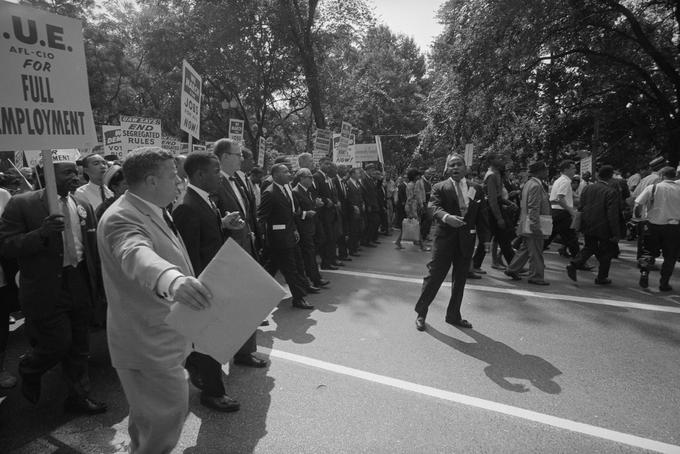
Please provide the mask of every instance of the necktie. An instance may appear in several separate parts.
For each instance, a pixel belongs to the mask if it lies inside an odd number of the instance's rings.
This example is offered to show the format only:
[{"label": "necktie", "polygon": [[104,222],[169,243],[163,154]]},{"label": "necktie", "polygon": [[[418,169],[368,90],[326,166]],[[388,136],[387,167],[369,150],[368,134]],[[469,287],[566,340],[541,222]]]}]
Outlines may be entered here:
[{"label": "necktie", "polygon": [[455,184],[459,207],[461,214],[461,216],[465,216],[465,215],[467,211],[467,205],[462,190],[461,185],[459,181],[454,181]]},{"label": "necktie", "polygon": [[62,197],[61,199],[65,228],[63,232],[64,246],[64,265],[76,267],[78,264],[77,254],[75,245],[75,241],[72,228],[72,223],[69,205],[67,197]]},{"label": "necktie", "polygon": [[176,236],[179,236],[178,232],[174,223],[167,210],[163,208],[163,218],[166,223],[168,226]]},{"label": "necktie", "polygon": [[238,200],[237,200],[240,205],[243,211],[244,217],[248,216],[246,200],[246,195],[242,188],[238,178],[231,176],[229,178]]},{"label": "necktie", "polygon": [[283,186],[283,191],[286,198],[288,202],[291,206],[293,211],[295,211],[291,196],[289,195],[287,186]]},{"label": "necktie", "polygon": [[100,190],[101,199],[102,203],[105,202],[106,199],[104,186],[103,184],[99,186]]}]

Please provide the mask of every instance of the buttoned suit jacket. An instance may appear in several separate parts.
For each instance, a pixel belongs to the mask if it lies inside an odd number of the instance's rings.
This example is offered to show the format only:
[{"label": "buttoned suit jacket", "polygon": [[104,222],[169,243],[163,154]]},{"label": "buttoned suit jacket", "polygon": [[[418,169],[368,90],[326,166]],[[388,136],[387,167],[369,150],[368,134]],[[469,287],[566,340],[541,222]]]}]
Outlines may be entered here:
[{"label": "buttoned suit jacket", "polygon": [[261,201],[258,211],[258,216],[261,228],[265,235],[265,245],[270,248],[275,249],[281,249],[294,248],[297,243],[295,237],[295,233],[297,229],[295,221],[295,216],[290,203],[282,191],[276,184],[271,184],[262,194]]},{"label": "buttoned suit jacket", "polygon": [[210,206],[196,191],[189,187],[182,201],[174,210],[172,216],[178,230],[186,247],[194,271],[198,276],[217,253],[224,243],[225,239],[220,220]]},{"label": "buttoned suit jacket", "polygon": [[[250,232],[257,232],[254,217],[248,215],[240,205],[231,185],[225,176],[221,174],[220,181],[220,186],[216,194],[217,200],[216,204],[222,216],[225,216],[227,212],[232,212],[237,211],[246,224],[242,229],[237,230],[223,229],[224,239],[231,237],[248,252],[254,256],[258,246],[253,244],[251,237]],[[247,204],[246,209],[251,206],[248,198],[242,195],[243,203]],[[235,182],[236,186],[240,183]]]},{"label": "buttoned suit jacket", "polygon": [[[35,320],[53,315],[62,283],[64,252],[62,233],[53,233],[42,239],[39,234],[43,219],[49,215],[49,210],[44,189],[16,195],[10,199],[0,220],[0,254],[9,258],[16,258],[20,269],[19,290],[19,299],[24,313]],[[96,234],[96,218],[91,205],[69,196],[76,202],[83,246],[83,256],[87,268],[91,305],[101,303],[104,297],[102,289]]]},{"label": "buttoned suit jacket", "polygon": [[603,182],[599,181],[585,187],[581,195],[580,200],[582,214],[581,225],[581,229],[584,234],[602,239],[609,239],[613,237],[621,237],[620,224],[619,219],[621,207],[620,206],[620,196],[616,189]]},{"label": "buttoned suit jacket", "polygon": [[190,343],[185,337],[165,323],[165,319],[170,312],[171,303],[157,293],[157,286],[160,276],[169,270],[177,270],[186,276],[193,276],[194,272],[189,255],[180,236],[174,234],[161,216],[145,203],[126,192],[102,216],[97,230],[98,247],[101,258],[104,286],[108,301],[107,333],[112,366],[123,369],[154,369],[167,370],[181,365],[190,350]]},{"label": "buttoned suit jacket", "polygon": [[310,238],[314,236],[316,229],[316,216],[305,216],[305,219],[302,219],[303,212],[308,211],[316,211],[316,205],[312,193],[308,190],[306,191],[298,185],[292,191],[294,195],[296,203],[299,208],[299,213],[296,214],[296,221],[300,235],[308,236]]},{"label": "buttoned suit jacket", "polygon": [[[464,257],[472,257],[477,234],[482,242],[488,241],[489,233],[488,211],[483,189],[480,185],[468,182],[468,192],[465,196],[468,207],[464,220],[466,225],[456,228],[450,226],[443,221],[445,215],[461,215],[457,192],[451,178],[447,179],[436,184],[432,188],[430,201],[428,205],[437,221],[437,226],[434,241],[452,243]],[[469,200],[470,188],[474,188],[474,197]]]}]

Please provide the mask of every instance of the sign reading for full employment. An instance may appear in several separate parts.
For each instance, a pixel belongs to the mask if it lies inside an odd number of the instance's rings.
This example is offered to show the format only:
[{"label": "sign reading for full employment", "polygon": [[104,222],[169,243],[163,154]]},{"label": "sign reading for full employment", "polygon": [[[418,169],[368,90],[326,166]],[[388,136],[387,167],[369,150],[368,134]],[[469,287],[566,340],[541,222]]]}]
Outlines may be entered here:
[{"label": "sign reading for full employment", "polygon": [[98,143],[91,110],[82,32],[82,23],[78,20],[48,13],[28,7],[0,1],[0,29],[2,35],[0,49],[0,149],[42,149],[80,147],[91,147]]},{"label": "sign reading for full employment", "polygon": [[229,138],[238,142],[243,142],[244,134],[244,121],[236,119],[230,119],[229,123],[228,138]]},{"label": "sign reading for full employment", "polygon": [[127,116],[120,116],[121,132],[121,141],[124,155],[136,148],[143,147],[162,147],[161,119]]},{"label": "sign reading for full employment", "polygon": [[202,88],[202,79],[186,60],[183,60],[183,74],[181,98],[181,111],[180,128],[195,138],[200,138],[200,107]]}]

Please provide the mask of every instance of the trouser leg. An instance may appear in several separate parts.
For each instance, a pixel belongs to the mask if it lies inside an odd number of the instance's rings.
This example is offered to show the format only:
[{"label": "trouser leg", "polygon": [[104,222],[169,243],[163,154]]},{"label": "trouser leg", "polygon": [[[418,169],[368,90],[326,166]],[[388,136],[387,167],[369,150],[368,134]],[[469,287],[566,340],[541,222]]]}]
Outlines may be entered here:
[{"label": "trouser leg", "polygon": [[424,278],[421,294],[415,306],[415,311],[421,316],[426,317],[429,306],[433,301],[451,266],[452,262],[451,251],[448,246],[450,246],[449,242],[439,242],[435,239],[432,251],[432,258],[427,265],[429,275]]}]

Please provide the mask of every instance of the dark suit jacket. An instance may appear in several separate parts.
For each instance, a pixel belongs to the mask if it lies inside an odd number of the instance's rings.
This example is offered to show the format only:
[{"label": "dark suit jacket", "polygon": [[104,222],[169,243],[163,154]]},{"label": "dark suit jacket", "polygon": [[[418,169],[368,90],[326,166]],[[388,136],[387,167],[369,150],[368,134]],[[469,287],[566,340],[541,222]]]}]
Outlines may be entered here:
[{"label": "dark suit jacket", "polygon": [[258,211],[258,216],[261,228],[265,235],[265,245],[273,249],[285,249],[295,247],[296,243],[295,234],[297,231],[295,220],[295,215],[287,198],[279,187],[275,184],[271,184],[261,195],[261,201]]},{"label": "dark suit jacket", "polygon": [[581,229],[585,235],[592,236],[603,239],[609,239],[613,237],[621,237],[620,222],[620,197],[617,190],[603,182],[599,181],[585,187],[582,192],[580,200],[582,214],[581,225]]},{"label": "dark suit jacket", "polygon": [[377,190],[376,180],[370,177],[363,180],[362,181],[363,194],[365,202],[365,207],[367,212],[379,212],[379,206]]},{"label": "dark suit jacket", "polygon": [[[225,216],[227,212],[239,212],[241,217],[247,224],[243,229],[237,230],[222,229],[225,239],[231,237],[248,252],[257,259],[257,252],[259,249],[259,245],[254,243],[251,238],[250,233],[254,231],[257,236],[257,225],[256,214],[254,211],[250,215],[250,210],[256,209],[251,205],[247,195],[242,194],[243,203],[246,204],[245,211],[240,205],[231,185],[225,176],[221,175],[220,180],[221,182],[220,187],[215,195],[217,199],[216,205],[220,211],[221,216]],[[238,178],[235,185],[239,186]]]},{"label": "dark suit jacket", "polygon": [[355,186],[354,182],[348,180],[346,184],[347,190],[347,205],[353,207],[357,207],[362,208],[364,204],[363,192],[360,183],[357,181]]},{"label": "dark suit jacket", "polygon": [[173,219],[185,245],[193,268],[196,275],[200,274],[220,249],[225,240],[220,220],[207,202],[189,186],[182,201],[175,209],[172,214]]},{"label": "dark suit jacket", "polygon": [[461,253],[466,257],[471,257],[474,251],[476,234],[483,243],[489,240],[489,224],[486,203],[483,188],[479,185],[468,182],[468,188],[474,188],[474,199],[467,199],[468,207],[464,220],[466,224],[458,228],[454,228],[443,222],[444,216],[448,214],[461,216],[461,212],[455,187],[451,179],[447,179],[436,184],[432,188],[429,208],[433,211],[433,215],[437,222],[437,227],[435,235],[435,241],[442,240],[452,241],[457,244]]},{"label": "dark suit jacket", "polygon": [[[49,215],[49,211],[44,189],[13,196],[8,203],[0,221],[0,255],[17,259],[20,272],[20,283],[19,296],[23,311],[31,318],[47,317],[53,314],[60,290],[63,270],[63,241],[61,233],[53,233],[44,239],[39,236],[38,230],[41,226],[43,219]],[[99,257],[96,244],[96,217],[90,204],[77,201],[84,251],[84,259],[87,266],[91,303],[98,304],[104,299],[102,284]]]},{"label": "dark suit jacket", "polygon": [[316,216],[305,216],[305,220],[301,218],[304,211],[316,211],[316,206],[311,191],[306,191],[298,184],[293,190],[294,197],[298,207],[299,207],[299,212],[296,216],[296,221],[299,233],[304,236],[314,237],[316,228]]},{"label": "dark suit jacket", "polygon": [[319,208],[319,213],[323,221],[327,223],[331,223],[335,222],[337,211],[335,206],[338,202],[337,194],[333,189],[326,181],[326,177],[320,171],[316,171],[313,176],[316,189],[316,196],[322,199],[324,203],[323,207]]}]

